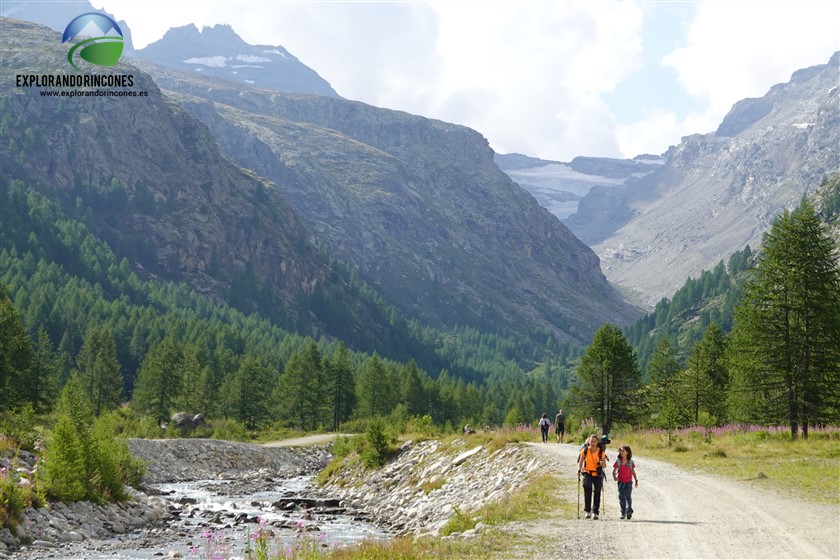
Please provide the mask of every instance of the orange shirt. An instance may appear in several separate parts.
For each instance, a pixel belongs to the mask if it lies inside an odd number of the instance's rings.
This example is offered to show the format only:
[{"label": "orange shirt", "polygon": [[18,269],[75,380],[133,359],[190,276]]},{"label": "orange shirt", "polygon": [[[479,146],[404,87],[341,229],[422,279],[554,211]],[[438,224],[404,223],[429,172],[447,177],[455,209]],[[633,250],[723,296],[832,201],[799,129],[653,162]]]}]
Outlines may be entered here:
[{"label": "orange shirt", "polygon": [[591,452],[588,445],[581,453],[584,455],[584,464],[582,470],[590,473],[594,475],[597,474],[597,470],[600,466],[600,461],[602,456],[600,448],[596,448],[596,452]]}]

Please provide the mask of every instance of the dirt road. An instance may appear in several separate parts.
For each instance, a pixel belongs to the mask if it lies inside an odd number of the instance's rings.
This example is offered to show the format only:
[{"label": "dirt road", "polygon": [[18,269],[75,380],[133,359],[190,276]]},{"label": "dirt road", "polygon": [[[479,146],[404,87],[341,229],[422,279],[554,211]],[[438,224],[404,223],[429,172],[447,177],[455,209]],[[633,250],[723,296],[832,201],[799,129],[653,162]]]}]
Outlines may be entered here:
[{"label": "dirt road", "polygon": [[342,434],[328,433],[330,434],[318,434],[297,438],[288,439],[264,443],[263,445],[267,447],[298,447],[314,445],[319,445],[331,443]]},{"label": "dirt road", "polygon": [[[636,456],[635,460],[640,486],[633,491],[633,507],[635,512],[631,521],[621,520],[616,487],[612,481],[604,486],[606,502],[602,501],[601,520],[559,520],[548,517],[542,521],[519,524],[512,529],[536,537],[546,537],[538,550],[521,550],[521,558],[619,558],[640,559],[673,558],[759,559],[840,558],[840,507],[796,501],[752,487],[749,482],[735,481],[687,471],[668,464]],[[571,481],[576,480],[577,445],[533,443],[534,452],[555,456],[559,474]],[[577,500],[577,486],[571,486],[567,498],[574,504]],[[612,461],[616,455],[616,449],[607,451]],[[836,484],[826,492],[839,492]],[[583,517],[583,493],[581,489],[581,517]]]}]

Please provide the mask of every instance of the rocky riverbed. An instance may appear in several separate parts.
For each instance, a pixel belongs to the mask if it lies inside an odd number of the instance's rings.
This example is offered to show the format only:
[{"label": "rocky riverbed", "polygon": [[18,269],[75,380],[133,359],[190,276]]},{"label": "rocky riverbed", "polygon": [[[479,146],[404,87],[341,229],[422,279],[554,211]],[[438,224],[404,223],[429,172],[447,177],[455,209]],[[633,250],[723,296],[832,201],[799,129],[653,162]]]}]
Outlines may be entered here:
[{"label": "rocky riverbed", "polygon": [[[468,436],[446,444],[436,440],[403,443],[398,455],[380,469],[371,472],[349,465],[337,476],[318,491],[321,495],[340,498],[347,507],[366,513],[376,522],[401,535],[436,536],[457,512],[468,514],[491,502],[499,500],[525,485],[533,474],[558,468],[543,455],[532,454],[524,444],[510,444],[500,449],[490,449],[474,444]],[[483,526],[480,521],[476,528],[462,537],[481,530]]]},{"label": "rocky riverbed", "polygon": [[[551,468],[546,458],[529,453],[524,445],[509,445],[499,450],[488,450],[464,438],[444,445],[435,440],[404,443],[395,457],[379,470],[364,470],[349,460],[340,474],[324,487],[314,488],[308,481],[332,458],[325,446],[300,448],[272,447],[204,439],[129,440],[129,449],[149,464],[142,489],[131,489],[133,499],[127,503],[98,505],[89,503],[53,504],[47,509],[28,509],[16,531],[0,530],[0,558],[42,559],[111,558],[198,557],[193,548],[207,547],[206,537],[215,538],[225,530],[228,549],[241,548],[243,533],[260,521],[275,535],[318,532],[331,523],[375,525],[385,530],[379,534],[436,535],[456,512],[466,513],[501,498],[525,484],[533,472]],[[170,488],[180,483],[190,483],[203,493],[228,500],[224,509],[198,508],[194,499],[181,497]],[[296,479],[306,481],[276,497],[270,493]],[[480,522],[476,529],[458,537],[466,537],[482,528]]]}]

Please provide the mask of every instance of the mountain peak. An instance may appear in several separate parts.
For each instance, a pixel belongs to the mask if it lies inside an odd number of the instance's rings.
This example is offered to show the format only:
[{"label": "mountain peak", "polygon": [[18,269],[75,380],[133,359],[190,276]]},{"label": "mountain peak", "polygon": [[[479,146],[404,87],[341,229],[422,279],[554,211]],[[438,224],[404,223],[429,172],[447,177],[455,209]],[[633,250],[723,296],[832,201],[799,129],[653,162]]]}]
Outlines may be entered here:
[{"label": "mountain peak", "polygon": [[302,63],[281,46],[252,45],[246,42],[228,24],[219,24],[199,30],[194,24],[169,29],[161,39],[135,52],[135,57],[175,69],[215,76],[230,81],[249,84],[259,88],[270,89],[294,93],[312,94],[333,97],[339,97],[329,84],[313,70]]}]

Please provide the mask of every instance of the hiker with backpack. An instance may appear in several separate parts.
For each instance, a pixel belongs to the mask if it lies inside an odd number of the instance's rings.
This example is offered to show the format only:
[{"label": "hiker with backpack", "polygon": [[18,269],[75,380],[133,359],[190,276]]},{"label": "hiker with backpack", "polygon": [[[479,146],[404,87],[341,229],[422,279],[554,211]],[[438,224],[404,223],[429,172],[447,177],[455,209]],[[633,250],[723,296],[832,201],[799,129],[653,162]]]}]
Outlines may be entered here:
[{"label": "hiker with backpack", "polygon": [[603,484],[603,473],[606,466],[605,454],[599,445],[599,438],[593,433],[588,440],[588,445],[581,451],[578,461],[578,479],[583,475],[584,500],[586,519],[599,519],[600,503]]},{"label": "hiker with backpack", "polygon": [[632,456],[632,451],[629,446],[625,445],[619,449],[619,456],[613,466],[613,477],[618,485],[618,494],[621,511],[621,519],[631,520],[633,514],[632,503],[632,497],[633,481],[635,481],[635,487],[638,487],[638,480]]},{"label": "hiker with backpack", "polygon": [[565,426],[566,416],[561,408],[555,417],[555,432],[557,440],[557,443],[562,443],[562,439],[565,432]]},{"label": "hiker with backpack", "polygon": [[547,443],[548,439],[548,435],[549,429],[551,422],[548,418],[546,413],[543,413],[539,421],[539,425],[541,432],[542,439],[543,443]]}]

